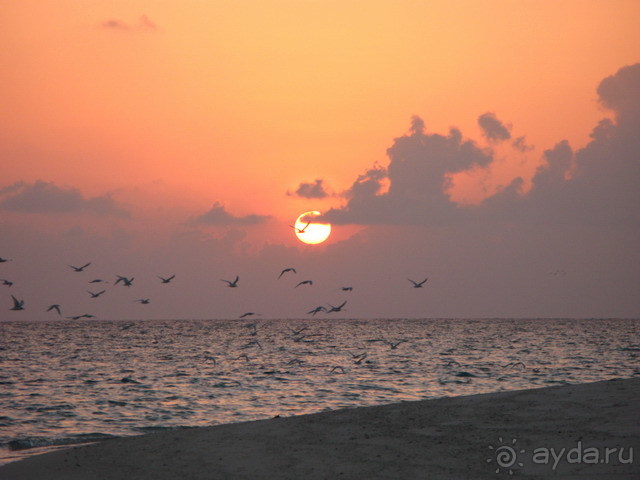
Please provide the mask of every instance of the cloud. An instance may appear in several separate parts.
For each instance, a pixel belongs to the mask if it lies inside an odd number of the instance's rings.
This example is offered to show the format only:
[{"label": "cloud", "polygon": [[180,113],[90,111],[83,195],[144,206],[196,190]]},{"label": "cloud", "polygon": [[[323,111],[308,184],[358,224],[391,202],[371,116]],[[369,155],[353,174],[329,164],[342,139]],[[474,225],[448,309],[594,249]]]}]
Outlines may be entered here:
[{"label": "cloud", "polygon": [[111,19],[101,22],[101,27],[108,30],[125,32],[136,31],[153,31],[158,30],[158,26],[147,15],[143,15],[138,18],[137,23],[130,24],[124,21],[117,19]]},{"label": "cloud", "polygon": [[194,218],[190,223],[193,225],[202,225],[225,226],[233,225],[245,226],[263,223],[271,217],[267,216],[254,214],[243,216],[235,216],[226,211],[225,207],[219,202],[215,202],[210,210]]},{"label": "cloud", "polygon": [[535,147],[526,144],[526,140],[524,136],[522,136],[515,138],[512,142],[512,146],[517,150],[521,152],[525,152],[533,150]]},{"label": "cloud", "polygon": [[0,202],[0,209],[18,212],[33,213],[88,213],[98,215],[112,215],[122,217],[129,217],[130,215],[128,211],[118,206],[110,194],[87,198],[76,188],[61,188],[50,182],[39,180],[31,184],[23,182],[19,182],[0,189],[0,196],[4,198]]},{"label": "cloud", "polygon": [[323,179],[317,179],[312,183],[305,183],[307,182],[300,183],[298,187],[294,193],[287,192],[287,195],[294,196],[311,199],[320,199],[328,197],[329,195],[326,190]]},{"label": "cloud", "polygon": [[499,120],[497,118],[494,113],[489,112],[478,116],[478,123],[481,128],[486,139],[491,142],[498,142],[510,139],[511,135],[509,129]]},{"label": "cloud", "polygon": [[425,126],[421,117],[413,116],[408,134],[397,138],[387,152],[390,161],[387,167],[376,166],[357,178],[345,195],[348,200],[344,207],[331,209],[325,216],[328,220],[337,223],[376,224],[439,224],[459,221],[465,212],[450,200],[446,192],[451,185],[448,175],[470,169],[486,167],[493,161],[492,155],[470,140],[464,140],[459,129],[451,128],[448,135],[432,134],[425,133]]},{"label": "cloud", "polygon": [[[524,179],[517,178],[479,205],[457,205],[446,193],[450,185],[449,174],[460,172],[468,172],[489,167],[494,160],[492,149],[484,149],[471,140],[464,140],[460,131],[453,127],[447,135],[425,133],[424,122],[418,117],[412,117],[409,134],[396,138],[388,151],[389,163],[387,167],[377,167],[358,177],[347,192],[345,205],[328,211],[326,216],[331,222],[369,225],[383,224],[451,225],[466,222],[499,221],[538,224],[580,223],[587,226],[595,223],[636,228],[640,223],[640,190],[637,186],[640,181],[640,103],[637,93],[640,89],[640,64],[621,68],[616,74],[604,79],[597,88],[601,104],[613,110],[615,119],[603,119],[592,131],[591,142],[575,152],[566,140],[543,153],[542,164],[533,175],[531,190],[523,191]],[[478,120],[488,141],[499,141],[511,138],[508,128],[491,113],[480,115]],[[530,150],[522,136],[513,141],[513,147],[520,151]],[[384,181],[388,182],[388,189],[383,188]]]}]

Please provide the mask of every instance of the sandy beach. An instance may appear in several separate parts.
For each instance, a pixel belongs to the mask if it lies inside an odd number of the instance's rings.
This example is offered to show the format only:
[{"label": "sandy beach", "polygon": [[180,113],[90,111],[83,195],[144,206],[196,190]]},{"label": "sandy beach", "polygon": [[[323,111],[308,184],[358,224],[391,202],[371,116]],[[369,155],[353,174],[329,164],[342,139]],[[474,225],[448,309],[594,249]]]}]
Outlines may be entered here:
[{"label": "sandy beach", "polygon": [[524,478],[593,479],[640,479],[640,377],[591,383],[393,404],[381,406],[348,409],[301,416],[163,432],[134,437],[114,439],[91,445],[75,447],[32,457],[0,467],[0,478],[4,480],[181,479],[489,479],[513,476]]}]

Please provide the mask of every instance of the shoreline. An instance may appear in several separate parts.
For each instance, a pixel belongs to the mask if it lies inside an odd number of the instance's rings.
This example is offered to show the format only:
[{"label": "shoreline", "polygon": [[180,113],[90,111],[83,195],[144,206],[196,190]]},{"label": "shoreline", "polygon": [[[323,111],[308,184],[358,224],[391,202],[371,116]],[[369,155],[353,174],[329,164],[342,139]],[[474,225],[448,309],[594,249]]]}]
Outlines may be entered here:
[{"label": "shoreline", "polygon": [[[588,383],[396,403],[378,406],[360,407],[296,416],[151,433],[143,435],[110,439],[88,445],[69,447],[0,466],[0,478],[7,480],[40,479],[157,479],[330,479],[497,478],[512,471],[523,478],[640,478],[640,377]],[[513,458],[500,457],[506,453]]]}]

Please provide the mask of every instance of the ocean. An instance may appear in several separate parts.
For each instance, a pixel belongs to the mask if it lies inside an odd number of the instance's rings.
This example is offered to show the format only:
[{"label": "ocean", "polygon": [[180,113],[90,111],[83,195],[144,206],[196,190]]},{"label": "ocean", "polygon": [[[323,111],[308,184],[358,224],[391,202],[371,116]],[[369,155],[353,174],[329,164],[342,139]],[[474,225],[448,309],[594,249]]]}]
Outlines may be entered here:
[{"label": "ocean", "polygon": [[137,435],[164,429],[203,426],[406,401],[640,376],[640,320],[596,319],[313,319],[293,320],[180,320],[108,321],[104,320],[0,322],[0,464],[67,445],[94,441],[113,436]]}]

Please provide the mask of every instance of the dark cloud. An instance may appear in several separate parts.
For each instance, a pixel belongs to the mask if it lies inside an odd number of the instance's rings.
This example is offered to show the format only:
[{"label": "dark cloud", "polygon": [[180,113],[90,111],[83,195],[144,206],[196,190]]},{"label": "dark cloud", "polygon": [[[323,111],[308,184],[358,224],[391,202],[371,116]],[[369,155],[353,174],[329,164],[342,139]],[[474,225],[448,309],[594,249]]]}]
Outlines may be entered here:
[{"label": "dark cloud", "polygon": [[238,225],[243,226],[259,224],[264,222],[271,217],[267,216],[253,214],[239,217],[233,215],[226,211],[225,207],[219,202],[215,202],[210,210],[203,214],[198,216],[191,221],[191,224],[196,225],[208,225],[221,226]]},{"label": "dark cloud", "polygon": [[497,118],[494,113],[489,112],[478,116],[478,123],[482,130],[485,137],[489,142],[498,142],[510,139],[511,135],[509,129],[499,120]]},{"label": "dark cloud", "polygon": [[414,116],[411,122],[410,133],[395,139],[394,143],[387,151],[390,161],[388,167],[374,167],[356,179],[346,194],[348,201],[344,207],[330,210],[326,215],[327,219],[336,223],[380,224],[417,224],[446,223],[457,220],[465,212],[450,201],[446,192],[450,185],[449,174],[489,165],[494,158],[472,141],[463,139],[460,131],[452,128],[447,136],[424,133],[425,127],[421,118]]},{"label": "dark cloud", "polygon": [[[593,130],[590,143],[575,152],[567,141],[561,141],[555,147],[544,152],[541,165],[533,176],[531,189],[525,192],[523,178],[517,178],[478,206],[461,206],[451,201],[446,192],[450,186],[449,174],[487,167],[494,159],[491,150],[483,149],[471,140],[463,140],[460,131],[452,128],[447,136],[425,133],[424,122],[418,117],[413,117],[409,134],[395,139],[392,147],[388,149],[389,165],[370,170],[356,179],[347,193],[347,202],[343,207],[330,210],[325,216],[334,223],[374,224],[408,224],[431,225],[456,224],[467,221],[497,221],[557,225],[562,223],[587,225],[602,224],[636,228],[640,225],[640,104],[640,64],[621,68],[616,74],[603,80],[598,88],[601,103],[613,111],[615,119],[603,119]],[[509,130],[492,114],[480,115],[479,121],[488,140],[504,140],[510,138]],[[530,150],[523,137],[518,137],[512,144],[519,151]],[[389,189],[383,188],[386,181]]]},{"label": "dark cloud", "polygon": [[154,31],[158,29],[158,27],[147,15],[143,15],[134,23],[130,24],[124,21],[117,19],[111,19],[101,22],[101,27],[109,30],[126,32],[131,31]]},{"label": "dark cloud", "polygon": [[288,193],[288,195],[298,196],[303,198],[314,199],[320,199],[328,197],[329,195],[326,190],[323,179],[317,179],[312,183],[308,183],[306,182],[300,183],[294,194]]},{"label": "dark cloud", "polygon": [[525,152],[533,150],[535,147],[526,144],[526,140],[524,136],[522,136],[515,138],[512,142],[512,146],[517,150],[521,152]]},{"label": "dark cloud", "polygon": [[0,202],[1,209],[19,212],[34,213],[89,213],[99,215],[113,215],[123,217],[130,217],[129,212],[118,206],[109,194],[87,198],[76,188],[61,188],[50,182],[38,181],[30,184],[21,181],[0,190],[0,194],[3,198]]}]

